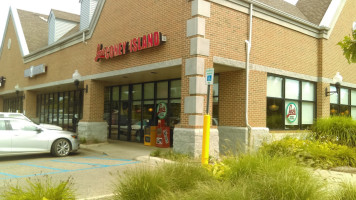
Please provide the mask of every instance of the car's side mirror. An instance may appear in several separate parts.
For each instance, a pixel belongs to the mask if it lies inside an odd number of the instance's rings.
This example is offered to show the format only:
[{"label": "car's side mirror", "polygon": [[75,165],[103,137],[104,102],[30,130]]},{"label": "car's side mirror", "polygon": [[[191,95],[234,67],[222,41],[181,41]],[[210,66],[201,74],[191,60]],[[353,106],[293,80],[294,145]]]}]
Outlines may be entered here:
[{"label": "car's side mirror", "polygon": [[43,130],[41,128],[37,128],[36,131],[37,133],[41,133]]}]

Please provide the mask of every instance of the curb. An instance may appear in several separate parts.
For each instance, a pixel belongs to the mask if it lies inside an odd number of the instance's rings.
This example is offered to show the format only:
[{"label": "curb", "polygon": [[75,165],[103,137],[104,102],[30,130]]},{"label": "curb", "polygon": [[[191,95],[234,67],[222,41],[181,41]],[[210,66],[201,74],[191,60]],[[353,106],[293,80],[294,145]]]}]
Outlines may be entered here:
[{"label": "curb", "polygon": [[99,150],[97,150],[91,147],[98,147],[102,145],[108,144],[110,143],[99,143],[97,144],[90,144],[88,145],[84,144],[80,144],[80,149],[78,150],[83,149],[84,149],[84,150],[93,152],[98,153],[105,155],[109,155],[107,153]]},{"label": "curb", "polygon": [[99,200],[112,199],[110,198],[114,196],[114,194],[109,194],[107,195],[98,196],[94,197],[85,198],[77,199],[80,200]]}]

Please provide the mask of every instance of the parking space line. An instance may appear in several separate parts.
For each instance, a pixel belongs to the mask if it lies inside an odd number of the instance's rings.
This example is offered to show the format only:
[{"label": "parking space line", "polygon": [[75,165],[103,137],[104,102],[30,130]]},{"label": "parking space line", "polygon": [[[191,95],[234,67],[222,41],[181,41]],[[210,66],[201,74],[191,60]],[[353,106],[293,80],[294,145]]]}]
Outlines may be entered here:
[{"label": "parking space line", "polygon": [[[116,161],[114,160],[121,161],[126,161],[126,163],[115,164],[109,165],[100,164],[87,162],[78,162],[67,160],[72,158],[66,158],[62,160],[47,160],[52,162],[69,163],[83,165],[88,165],[93,167],[88,167],[70,170],[55,168],[40,165],[36,165],[39,163],[47,162],[45,161],[38,162],[35,165],[34,162],[25,163],[9,164],[12,165],[20,165],[24,166],[41,168],[51,170],[55,170],[51,172],[40,173],[36,173],[25,175],[21,175],[21,176],[0,172],[0,175],[2,175],[6,177],[1,177],[0,180],[16,178],[24,178],[36,176],[41,175],[46,175],[62,173],[69,172],[73,172],[86,170],[103,168],[121,166],[139,163],[141,162],[139,161],[130,160],[122,159],[102,158],[100,157],[78,157],[81,158],[92,159],[111,160]],[[6,166],[4,165],[0,165],[1,166]]]},{"label": "parking space line", "polygon": [[101,157],[96,157],[92,156],[94,157],[89,156],[87,157],[82,157],[85,158],[95,159],[110,160],[125,161],[129,161],[127,162],[132,161],[134,160],[122,159],[116,159]]},{"label": "parking space line", "polygon": [[52,160],[50,161],[56,162],[69,163],[76,164],[89,165],[103,167],[107,167],[111,165],[105,165],[93,163],[89,163],[77,162],[72,161],[60,160]]},{"label": "parking space line", "polygon": [[[0,171],[0,175],[8,176],[14,178],[19,178],[19,176],[14,175],[1,172]],[[1,178],[0,177],[0,179],[1,179]]]},{"label": "parking space line", "polygon": [[64,172],[68,172],[69,170],[55,168],[43,166],[30,164],[26,163],[20,163],[17,165],[29,166],[34,167],[47,169],[59,171]]}]

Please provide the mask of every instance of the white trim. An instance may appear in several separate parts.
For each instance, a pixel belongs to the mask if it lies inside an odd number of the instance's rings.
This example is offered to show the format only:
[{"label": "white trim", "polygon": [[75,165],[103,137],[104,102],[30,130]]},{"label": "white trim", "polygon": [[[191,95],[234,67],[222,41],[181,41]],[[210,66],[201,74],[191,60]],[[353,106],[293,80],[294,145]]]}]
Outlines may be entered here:
[{"label": "white trim", "polygon": [[329,30],[328,33],[326,37],[328,39],[330,36],[333,30],[340,15],[345,5],[346,1],[347,0],[332,0],[321,22],[320,21],[320,26],[324,26],[330,28],[330,32]]},{"label": "white trim", "polygon": [[[140,72],[148,71],[158,69],[167,68],[182,65],[182,58],[178,59],[171,60],[145,65],[133,67],[125,69],[106,72],[98,74],[83,76],[81,79],[82,81],[87,80],[92,80],[106,78],[112,77],[120,75],[130,74]],[[32,86],[24,87],[23,90],[34,90],[39,89],[56,86],[59,85],[70,84],[74,83],[72,78],[69,79],[61,80]],[[0,95],[15,93],[15,90],[10,90],[8,91],[0,92]]]},{"label": "white trim", "polygon": [[[299,79],[315,82],[329,83],[332,84],[333,82],[332,78],[319,77],[289,71],[261,65],[254,64],[250,64],[250,70],[275,74],[278,75],[292,77]],[[213,63],[215,64],[222,65],[234,68],[239,68],[243,69],[246,67],[242,68],[242,67],[246,65],[246,63],[242,61],[219,57],[214,56],[213,59]],[[346,87],[355,88],[356,88],[356,84],[347,82],[342,82],[341,85]]]},{"label": "white trim", "polygon": [[216,64],[227,66],[228,66],[241,69],[245,69],[246,67],[246,63],[241,61],[231,59],[227,58],[220,57],[214,56],[213,59],[213,63]]},{"label": "white trim", "polygon": [[17,10],[16,8],[11,7],[12,11],[13,21],[14,21],[15,29],[17,34],[17,38],[19,42],[20,46],[20,48],[22,56],[29,54],[28,46],[27,45],[23,31],[20,20],[18,15]]},{"label": "white trim", "polygon": [[17,11],[17,9],[13,7],[10,7],[9,9],[5,27],[4,30],[3,36],[0,49],[0,58],[2,53],[5,41],[6,34],[8,29],[10,17],[11,17],[15,28],[16,36],[17,39],[19,44],[19,48],[22,56],[25,56],[29,54],[28,46],[27,45],[23,31],[20,21]]},{"label": "white trim", "polygon": [[1,59],[2,51],[4,46],[6,33],[8,28],[9,21],[11,13],[11,8],[9,7],[8,15],[7,18],[3,33],[2,38],[0,49],[0,57]]}]

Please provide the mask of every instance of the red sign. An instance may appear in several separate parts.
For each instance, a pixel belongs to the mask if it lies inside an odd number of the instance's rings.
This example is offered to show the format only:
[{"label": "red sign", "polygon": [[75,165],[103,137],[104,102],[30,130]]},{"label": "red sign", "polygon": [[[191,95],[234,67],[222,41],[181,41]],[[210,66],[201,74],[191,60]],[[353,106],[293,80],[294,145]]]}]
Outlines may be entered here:
[{"label": "red sign", "polygon": [[154,33],[131,39],[130,41],[124,42],[119,43],[105,47],[104,48],[102,44],[98,44],[97,49],[97,51],[95,59],[96,62],[100,61],[100,59],[109,59],[113,58],[117,56],[124,55],[130,53],[140,51],[149,48],[161,45],[163,42],[162,37],[162,33],[160,32],[154,32]]}]

